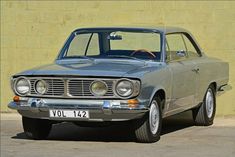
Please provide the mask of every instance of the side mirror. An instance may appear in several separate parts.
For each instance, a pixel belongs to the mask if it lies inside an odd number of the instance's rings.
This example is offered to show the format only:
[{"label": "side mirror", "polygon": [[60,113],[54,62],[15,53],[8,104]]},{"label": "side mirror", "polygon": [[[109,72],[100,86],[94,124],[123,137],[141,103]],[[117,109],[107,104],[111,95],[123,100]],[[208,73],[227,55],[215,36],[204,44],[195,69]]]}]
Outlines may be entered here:
[{"label": "side mirror", "polygon": [[179,57],[186,57],[186,52],[184,50],[180,50],[176,52],[176,55]]}]

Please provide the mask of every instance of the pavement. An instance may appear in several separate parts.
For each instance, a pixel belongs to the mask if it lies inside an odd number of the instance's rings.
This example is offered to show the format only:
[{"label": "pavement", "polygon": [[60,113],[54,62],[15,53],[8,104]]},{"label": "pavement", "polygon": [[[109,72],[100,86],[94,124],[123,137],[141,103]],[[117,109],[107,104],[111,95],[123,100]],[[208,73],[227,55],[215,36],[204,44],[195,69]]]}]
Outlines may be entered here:
[{"label": "pavement", "polygon": [[168,157],[172,156],[177,157],[228,157],[235,157],[235,116],[225,117],[216,117],[215,120],[214,125],[207,127],[194,126],[190,112],[187,112],[182,114],[165,119],[163,125],[162,135],[160,141],[150,144],[137,143],[126,125],[118,125],[106,127],[89,128],[79,127],[71,123],[62,123],[54,125],[48,139],[39,141],[27,139],[24,134],[21,123],[21,117],[15,113],[8,114],[4,113],[1,114],[1,157],[72,157],[129,157],[133,156],[138,157],[153,157]]}]

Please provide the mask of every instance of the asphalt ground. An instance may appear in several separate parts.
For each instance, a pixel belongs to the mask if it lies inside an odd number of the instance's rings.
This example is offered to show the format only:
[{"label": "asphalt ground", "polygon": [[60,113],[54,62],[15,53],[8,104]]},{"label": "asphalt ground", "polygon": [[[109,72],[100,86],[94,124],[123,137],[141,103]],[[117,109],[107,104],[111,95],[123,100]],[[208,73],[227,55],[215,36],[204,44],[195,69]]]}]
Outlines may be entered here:
[{"label": "asphalt ground", "polygon": [[27,139],[23,132],[20,115],[16,113],[12,114],[1,113],[1,157],[81,157],[132,157],[144,157],[142,156],[151,157],[174,157],[235,157],[235,116],[217,117],[215,118],[214,125],[207,127],[194,126],[190,112],[187,112],[182,114],[165,119],[163,125],[162,135],[160,141],[151,144],[137,143],[134,137],[130,132],[129,127],[125,125],[117,125],[106,127],[91,128],[79,127],[71,123],[62,123],[54,125],[48,139],[39,141]]}]

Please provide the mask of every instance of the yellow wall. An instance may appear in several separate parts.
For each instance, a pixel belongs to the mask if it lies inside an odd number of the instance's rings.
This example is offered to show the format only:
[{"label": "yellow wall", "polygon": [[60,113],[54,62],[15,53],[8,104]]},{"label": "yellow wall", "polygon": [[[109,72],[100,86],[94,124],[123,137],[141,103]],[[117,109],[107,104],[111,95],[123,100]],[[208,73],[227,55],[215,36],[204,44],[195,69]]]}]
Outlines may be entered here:
[{"label": "yellow wall", "polygon": [[[195,36],[201,46],[208,55],[220,58],[230,63],[230,84],[235,88],[235,8],[235,2],[225,2],[221,1],[209,2],[165,2],[149,1],[143,2],[139,1],[135,2],[125,1],[120,2],[110,1],[100,2],[96,1],[84,2],[78,2],[74,1],[68,2],[59,1],[57,2],[49,1],[43,2],[35,1],[31,2],[23,1],[1,1],[1,111],[11,111],[6,107],[13,95],[10,88],[9,81],[10,76],[16,73],[33,67],[52,62],[55,58],[58,51],[71,31],[78,27],[105,26],[124,26],[128,25],[137,26],[162,25],[183,27],[191,31]],[[234,89],[218,98],[218,107],[217,114],[224,115],[235,114],[235,91]]]}]

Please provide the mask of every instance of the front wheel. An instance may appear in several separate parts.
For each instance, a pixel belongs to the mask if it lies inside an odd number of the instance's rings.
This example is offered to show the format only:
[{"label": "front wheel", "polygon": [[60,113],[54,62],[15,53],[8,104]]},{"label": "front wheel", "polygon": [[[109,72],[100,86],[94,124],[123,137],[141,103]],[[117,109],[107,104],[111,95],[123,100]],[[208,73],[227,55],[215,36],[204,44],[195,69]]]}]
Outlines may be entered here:
[{"label": "front wheel", "polygon": [[39,119],[30,118],[26,117],[22,117],[23,128],[25,133],[28,138],[39,140],[46,139],[48,136],[50,132],[52,125],[52,124],[49,120]]},{"label": "front wheel", "polygon": [[193,109],[193,116],[195,124],[201,126],[208,126],[213,124],[213,122],[216,110],[216,102],[215,93],[215,89],[213,85],[210,85],[207,90],[202,103],[200,106],[200,107]]},{"label": "front wheel", "polygon": [[138,142],[150,143],[158,141],[160,139],[160,135],[162,126],[162,114],[160,105],[161,103],[161,101],[158,97],[151,101],[150,109],[147,115],[142,119],[135,122],[135,134]]}]

